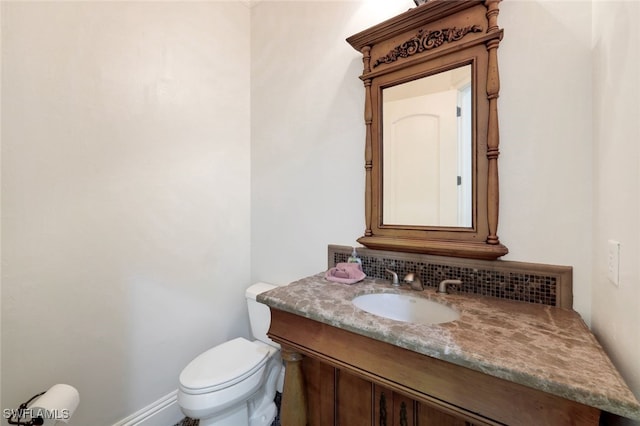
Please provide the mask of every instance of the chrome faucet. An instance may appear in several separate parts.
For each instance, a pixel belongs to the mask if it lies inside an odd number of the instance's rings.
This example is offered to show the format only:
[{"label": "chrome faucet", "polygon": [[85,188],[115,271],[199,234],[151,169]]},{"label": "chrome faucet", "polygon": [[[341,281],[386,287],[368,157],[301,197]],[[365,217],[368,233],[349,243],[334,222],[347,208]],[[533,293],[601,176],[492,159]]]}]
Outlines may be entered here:
[{"label": "chrome faucet", "polygon": [[392,285],[396,287],[400,286],[400,285],[397,273],[391,270],[387,269],[385,269],[386,272],[392,275],[393,279],[392,280]]},{"label": "chrome faucet", "polygon": [[441,293],[446,294],[448,293],[448,285],[453,285],[453,284],[457,285],[461,285],[463,281],[456,279],[445,279],[439,283],[437,293]]},{"label": "chrome faucet", "polygon": [[411,286],[412,289],[418,291],[422,291],[424,290],[424,286],[419,278],[416,273],[409,273],[404,277],[403,281]]}]

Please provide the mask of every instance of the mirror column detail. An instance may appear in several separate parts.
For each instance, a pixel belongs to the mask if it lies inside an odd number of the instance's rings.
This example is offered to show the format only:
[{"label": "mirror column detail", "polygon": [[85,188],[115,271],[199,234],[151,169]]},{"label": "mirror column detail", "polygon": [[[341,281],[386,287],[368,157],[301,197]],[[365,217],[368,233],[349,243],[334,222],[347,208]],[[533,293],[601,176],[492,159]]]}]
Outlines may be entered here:
[{"label": "mirror column detail", "polygon": [[[371,94],[371,79],[364,79],[365,95],[364,119],[366,128],[365,145],[365,205],[370,206],[372,202],[372,146],[371,142],[372,132],[372,117]],[[371,72],[370,63],[371,58],[369,46],[364,46],[362,50],[363,60],[364,74]],[[369,237],[373,235],[371,228],[372,212],[370,208],[365,208],[365,236]]]},{"label": "mirror column detail", "polygon": [[[498,219],[499,215],[499,181],[498,168],[499,146],[499,126],[497,102],[500,88],[499,73],[497,54],[500,39],[494,39],[487,42],[487,48],[489,56],[488,74],[487,81],[487,96],[489,100],[489,121],[487,141],[487,158],[489,163],[487,188],[488,194],[488,218],[489,234],[487,238],[487,243],[494,245],[499,244],[499,239],[497,235]],[[500,0],[486,0],[488,10],[486,15],[489,23],[488,33],[500,31],[496,20],[499,13],[498,4]]]}]

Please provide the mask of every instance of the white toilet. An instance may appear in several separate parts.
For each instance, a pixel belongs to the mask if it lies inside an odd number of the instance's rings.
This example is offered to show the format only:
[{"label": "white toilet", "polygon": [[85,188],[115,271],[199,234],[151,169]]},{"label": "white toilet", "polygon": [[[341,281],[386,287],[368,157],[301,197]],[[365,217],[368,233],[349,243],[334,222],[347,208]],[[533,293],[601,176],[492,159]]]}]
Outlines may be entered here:
[{"label": "white toilet", "polygon": [[187,365],[180,374],[177,401],[184,414],[190,418],[199,419],[200,426],[269,426],[274,420],[277,410],[274,401],[276,390],[282,391],[283,370],[279,345],[268,338],[267,333],[270,323],[270,311],[267,306],[256,301],[256,295],[276,287],[265,283],[257,283],[246,289],[246,296],[252,333],[257,340],[252,341],[242,338],[233,339],[210,349],[198,356]]}]

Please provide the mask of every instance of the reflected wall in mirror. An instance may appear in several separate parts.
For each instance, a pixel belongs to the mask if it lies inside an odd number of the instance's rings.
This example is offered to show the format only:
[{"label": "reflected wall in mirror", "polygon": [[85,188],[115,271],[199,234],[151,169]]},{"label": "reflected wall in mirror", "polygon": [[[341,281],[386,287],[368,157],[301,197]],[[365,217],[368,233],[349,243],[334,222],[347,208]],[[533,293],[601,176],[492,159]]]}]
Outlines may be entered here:
[{"label": "reflected wall in mirror", "polygon": [[382,89],[383,142],[382,163],[383,201],[382,210],[383,224],[453,227],[471,228],[472,224],[472,149],[471,126],[471,66],[470,64]]},{"label": "reflected wall in mirror", "polygon": [[504,32],[497,25],[499,0],[432,0],[346,39],[362,55],[365,96],[364,120],[366,132],[365,149],[365,232],[358,242],[369,248],[483,259],[496,259],[509,252],[497,236],[499,201],[498,159],[499,155],[498,109],[499,81],[497,51]]}]

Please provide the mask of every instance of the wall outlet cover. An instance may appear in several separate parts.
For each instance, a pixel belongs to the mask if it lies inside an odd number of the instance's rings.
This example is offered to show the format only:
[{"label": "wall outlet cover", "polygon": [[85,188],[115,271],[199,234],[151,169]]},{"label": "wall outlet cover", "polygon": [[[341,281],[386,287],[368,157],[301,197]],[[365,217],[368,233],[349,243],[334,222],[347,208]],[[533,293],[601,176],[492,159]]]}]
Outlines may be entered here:
[{"label": "wall outlet cover", "polygon": [[607,250],[607,276],[609,281],[616,286],[619,286],[620,248],[620,242],[613,240],[609,240]]}]

